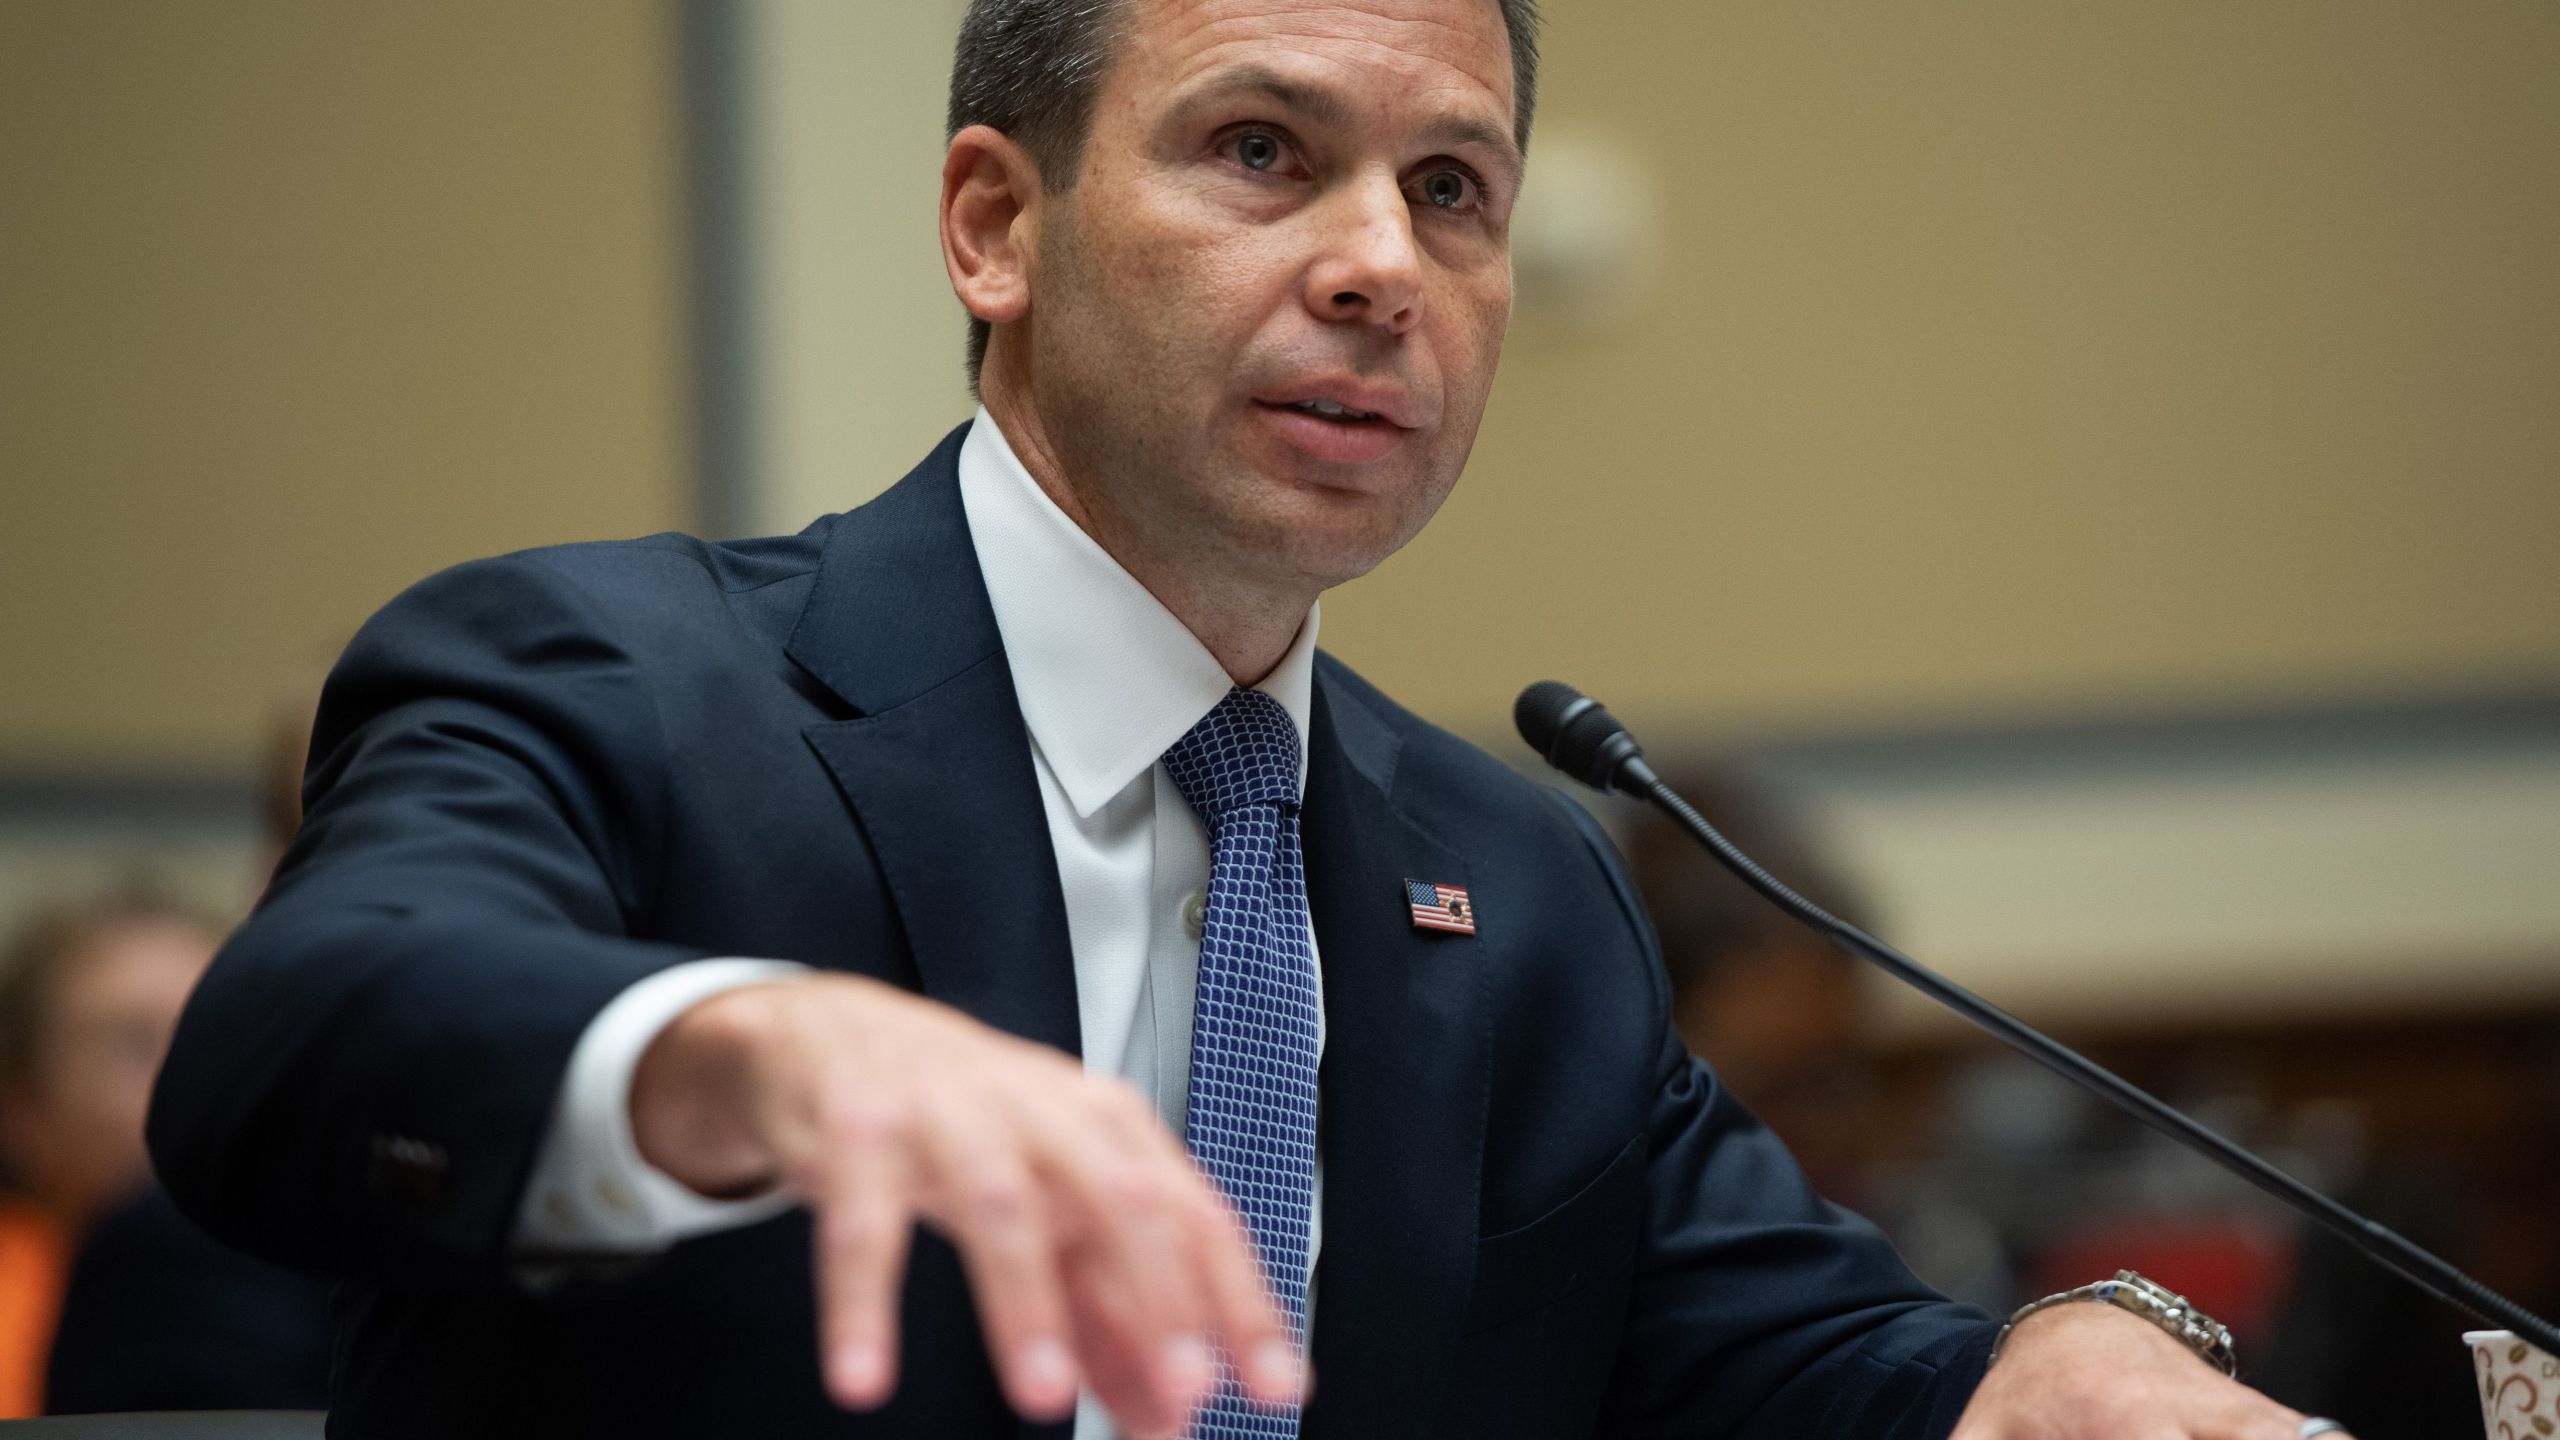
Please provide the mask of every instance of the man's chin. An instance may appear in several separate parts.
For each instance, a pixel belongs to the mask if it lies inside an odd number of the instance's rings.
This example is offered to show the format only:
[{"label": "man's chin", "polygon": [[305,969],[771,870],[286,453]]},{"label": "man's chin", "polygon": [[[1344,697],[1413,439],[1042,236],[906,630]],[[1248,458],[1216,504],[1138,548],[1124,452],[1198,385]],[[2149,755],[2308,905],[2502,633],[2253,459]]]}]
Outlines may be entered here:
[{"label": "man's chin", "polygon": [[1383,563],[1420,528],[1418,522],[1408,523],[1381,503],[1387,496],[1324,486],[1289,486],[1265,497],[1271,501],[1236,526],[1240,552],[1312,589],[1321,590],[1359,578]]}]

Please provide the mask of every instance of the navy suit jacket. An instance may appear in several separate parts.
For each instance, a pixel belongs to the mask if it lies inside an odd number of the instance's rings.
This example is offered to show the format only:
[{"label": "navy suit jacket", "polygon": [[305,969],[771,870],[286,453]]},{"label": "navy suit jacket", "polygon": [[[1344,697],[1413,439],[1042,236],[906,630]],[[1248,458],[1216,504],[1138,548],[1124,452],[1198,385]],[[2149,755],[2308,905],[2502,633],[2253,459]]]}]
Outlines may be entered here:
[{"label": "navy suit jacket", "polygon": [[[571,1049],[590,1018],[626,985],[669,964],[718,954],[783,957],[884,978],[1071,1053],[1080,1036],[1064,909],[1020,712],[957,492],[958,432],[880,500],[791,537],[720,545],[674,536],[536,551],[457,567],[406,592],[364,627],[331,677],[314,738],[306,822],[261,906],[219,957],[188,1009],[155,1097],[150,1140],[170,1193],[209,1230],[257,1254],[342,1275],[332,1433],[354,1435],[1064,1436],[1010,1415],[993,1380],[955,1253],[924,1236],[904,1292],[904,1374],[894,1402],[871,1416],[832,1410],[818,1387],[806,1213],[688,1242],[657,1258],[535,1284],[509,1233]],[[1914,1280],[1875,1230],[1813,1194],[1785,1152],[1678,1042],[1649,926],[1608,842],[1579,807],[1405,712],[1328,656],[1317,665],[1303,828],[1310,902],[1324,957],[1329,1039],[1320,1077],[1326,1201],[1306,1436],[1926,1437],[1944,1435],[1979,1377],[1992,1327]],[[1467,886],[1479,912],[1473,937],[1413,927],[1406,878]]]}]

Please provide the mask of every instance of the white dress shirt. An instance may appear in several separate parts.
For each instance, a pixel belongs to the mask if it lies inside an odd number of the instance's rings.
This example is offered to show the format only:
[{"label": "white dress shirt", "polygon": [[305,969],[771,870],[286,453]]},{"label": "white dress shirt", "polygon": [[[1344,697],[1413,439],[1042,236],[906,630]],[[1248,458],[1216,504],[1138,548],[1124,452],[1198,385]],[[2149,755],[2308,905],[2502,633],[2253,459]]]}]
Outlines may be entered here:
[{"label": "white dress shirt", "polygon": [[[981,408],[957,460],[961,497],[1020,704],[1065,903],[1085,1068],[1126,1078],[1151,1097],[1173,1133],[1184,1132],[1201,914],[1211,858],[1204,827],[1166,774],[1159,758],[1233,688],[1223,667],[1184,625],[1054,504],[1027,472],[990,416]],[[647,1252],[695,1235],[755,1222],[797,1202],[781,1194],[725,1202],[705,1199],[639,1157],[627,1105],[632,1074],[650,1041],[688,1007],[719,992],[803,968],[783,960],[714,959],[675,966],[634,984],[598,1014],[576,1046],[517,1221],[518,1249]],[[1285,707],[1299,732],[1302,793],[1319,610],[1312,608],[1285,656],[1257,686]],[[1089,1392],[1079,1404],[1076,1440],[1100,1440],[1113,1432]],[[1309,1256],[1320,1239],[1322,1176],[1319,1162]]]}]

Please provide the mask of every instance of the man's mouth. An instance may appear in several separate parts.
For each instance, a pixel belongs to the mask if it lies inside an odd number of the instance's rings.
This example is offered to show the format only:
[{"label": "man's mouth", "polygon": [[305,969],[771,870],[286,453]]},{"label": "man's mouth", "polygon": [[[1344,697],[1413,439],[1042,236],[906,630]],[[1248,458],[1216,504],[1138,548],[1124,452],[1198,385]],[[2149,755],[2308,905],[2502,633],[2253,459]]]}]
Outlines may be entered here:
[{"label": "man's mouth", "polygon": [[1310,375],[1273,386],[1254,398],[1281,440],[1308,458],[1330,465],[1367,466],[1403,448],[1418,430],[1421,418],[1414,400],[1400,386],[1339,375]]},{"label": "man's mouth", "polygon": [[1292,403],[1281,407],[1333,422],[1347,424],[1362,424],[1380,421],[1383,417],[1377,413],[1352,409],[1329,400],[1306,400]]}]

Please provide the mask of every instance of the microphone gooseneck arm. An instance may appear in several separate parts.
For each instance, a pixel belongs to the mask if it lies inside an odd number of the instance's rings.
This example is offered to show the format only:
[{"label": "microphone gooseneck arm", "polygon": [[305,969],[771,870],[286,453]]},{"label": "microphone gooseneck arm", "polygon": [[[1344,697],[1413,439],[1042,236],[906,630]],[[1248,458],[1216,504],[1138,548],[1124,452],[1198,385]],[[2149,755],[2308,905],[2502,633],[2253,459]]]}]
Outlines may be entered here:
[{"label": "microphone gooseneck arm", "polygon": [[1631,735],[1602,706],[1559,682],[1545,680],[1522,692],[1514,715],[1523,738],[1551,764],[1598,790],[1629,794],[1665,812],[1749,887],[1837,945],[1924,993],[2064,1078],[2213,1160],[2322,1225],[2377,1263],[2453,1307],[2514,1332],[2549,1354],[2560,1355],[2560,1329],[2385,1226],[2360,1215],[2143,1090],[1796,893],[1732,844],[1652,770]]}]

